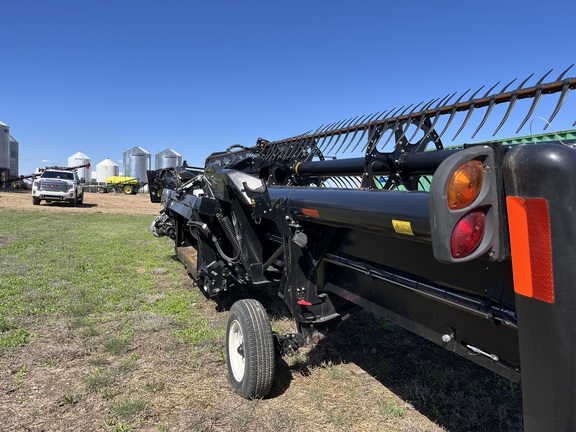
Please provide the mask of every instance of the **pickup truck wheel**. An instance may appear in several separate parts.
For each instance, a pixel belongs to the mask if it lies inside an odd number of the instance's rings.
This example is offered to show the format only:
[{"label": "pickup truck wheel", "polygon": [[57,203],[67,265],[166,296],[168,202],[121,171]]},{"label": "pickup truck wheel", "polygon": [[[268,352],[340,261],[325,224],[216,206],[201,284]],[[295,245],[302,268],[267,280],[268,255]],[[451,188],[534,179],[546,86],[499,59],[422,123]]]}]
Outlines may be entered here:
[{"label": "pickup truck wheel", "polygon": [[42,200],[34,197],[33,196],[32,201],[33,205],[40,205],[41,201]]},{"label": "pickup truck wheel", "polygon": [[83,193],[78,197],[77,202],[78,205],[82,205],[83,203],[84,193]]},{"label": "pickup truck wheel", "polygon": [[265,397],[271,390],[275,372],[275,355],[273,335],[269,319],[261,303],[252,299],[246,299],[235,302],[230,310],[227,324],[226,339],[226,344],[228,379],[235,392],[241,396],[249,399]]}]

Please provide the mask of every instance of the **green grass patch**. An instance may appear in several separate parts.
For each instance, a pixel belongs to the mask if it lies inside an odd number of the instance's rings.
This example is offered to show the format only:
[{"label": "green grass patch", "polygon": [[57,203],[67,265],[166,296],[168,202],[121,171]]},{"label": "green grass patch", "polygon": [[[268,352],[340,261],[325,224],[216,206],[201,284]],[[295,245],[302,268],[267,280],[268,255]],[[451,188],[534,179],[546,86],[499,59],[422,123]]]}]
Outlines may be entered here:
[{"label": "green grass patch", "polygon": [[180,339],[185,341],[194,345],[211,343],[215,342],[218,338],[223,337],[223,331],[218,331],[212,328],[210,321],[207,319],[204,318],[191,321],[191,322],[187,328],[181,330],[177,330],[175,333]]},{"label": "green grass patch", "polygon": [[125,339],[112,338],[110,339],[106,339],[103,344],[104,350],[108,353],[117,356],[123,354],[127,351],[127,345]]},{"label": "green grass patch", "polygon": [[0,348],[11,348],[26,344],[29,342],[30,334],[27,330],[21,328],[17,329],[10,330],[0,333]]},{"label": "green grass patch", "polygon": [[[157,292],[159,286],[177,286],[181,280],[181,265],[173,259],[173,250],[170,244],[153,237],[149,231],[151,217],[142,215],[57,213],[50,212],[0,210],[0,236],[4,241],[0,248],[0,348],[11,348],[29,342],[30,334],[25,325],[14,324],[53,317],[67,317],[73,328],[85,327],[94,335],[97,331],[89,329],[115,313],[138,310],[155,309],[184,318],[190,316],[190,297],[183,292],[161,294]],[[125,347],[106,347],[110,353],[125,351]],[[163,300],[150,304],[150,298],[159,298]]]},{"label": "green grass patch", "polygon": [[113,375],[109,372],[101,369],[96,369],[95,371],[85,377],[85,382],[86,390],[90,392],[101,392],[107,388],[113,385],[115,380]]},{"label": "green grass patch", "polygon": [[120,418],[127,421],[131,421],[135,419],[145,411],[146,407],[145,402],[141,399],[125,399],[118,402],[111,406],[111,409],[114,414]]},{"label": "green grass patch", "polygon": [[405,415],[405,411],[402,407],[398,406],[394,400],[386,400],[386,401],[379,403],[378,406],[380,413],[386,418],[393,418],[402,417]]}]

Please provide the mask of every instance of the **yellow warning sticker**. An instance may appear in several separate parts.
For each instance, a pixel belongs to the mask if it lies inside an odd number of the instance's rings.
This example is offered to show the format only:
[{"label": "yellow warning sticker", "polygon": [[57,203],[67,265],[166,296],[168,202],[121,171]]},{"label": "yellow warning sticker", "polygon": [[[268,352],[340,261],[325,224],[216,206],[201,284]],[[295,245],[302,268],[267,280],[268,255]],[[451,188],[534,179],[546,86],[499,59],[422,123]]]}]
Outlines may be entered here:
[{"label": "yellow warning sticker", "polygon": [[412,230],[410,222],[406,221],[392,220],[394,230],[398,233],[401,234],[414,236],[414,234]]}]

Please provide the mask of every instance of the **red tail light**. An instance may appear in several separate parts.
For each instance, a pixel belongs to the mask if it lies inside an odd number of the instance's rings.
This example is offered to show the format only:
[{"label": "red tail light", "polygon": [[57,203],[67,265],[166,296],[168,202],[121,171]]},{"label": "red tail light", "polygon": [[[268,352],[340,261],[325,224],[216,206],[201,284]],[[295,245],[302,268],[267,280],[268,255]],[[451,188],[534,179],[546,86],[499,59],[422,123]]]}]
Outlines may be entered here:
[{"label": "red tail light", "polygon": [[485,228],[485,219],[486,215],[484,210],[480,209],[476,209],[468,213],[457,222],[452,233],[450,240],[450,244],[451,254],[453,258],[464,258],[476,250],[482,240]]}]

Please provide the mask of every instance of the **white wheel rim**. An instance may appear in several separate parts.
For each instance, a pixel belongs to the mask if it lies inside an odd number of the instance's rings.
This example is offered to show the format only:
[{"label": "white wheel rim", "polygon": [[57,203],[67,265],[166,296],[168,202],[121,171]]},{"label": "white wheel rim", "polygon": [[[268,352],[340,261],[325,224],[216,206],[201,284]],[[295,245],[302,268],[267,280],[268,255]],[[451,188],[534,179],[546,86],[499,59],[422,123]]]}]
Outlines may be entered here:
[{"label": "white wheel rim", "polygon": [[229,352],[229,356],[230,366],[234,377],[237,382],[241,382],[244,376],[245,367],[244,344],[243,335],[241,327],[238,321],[234,320],[231,325],[228,336],[229,346],[228,350]]}]

